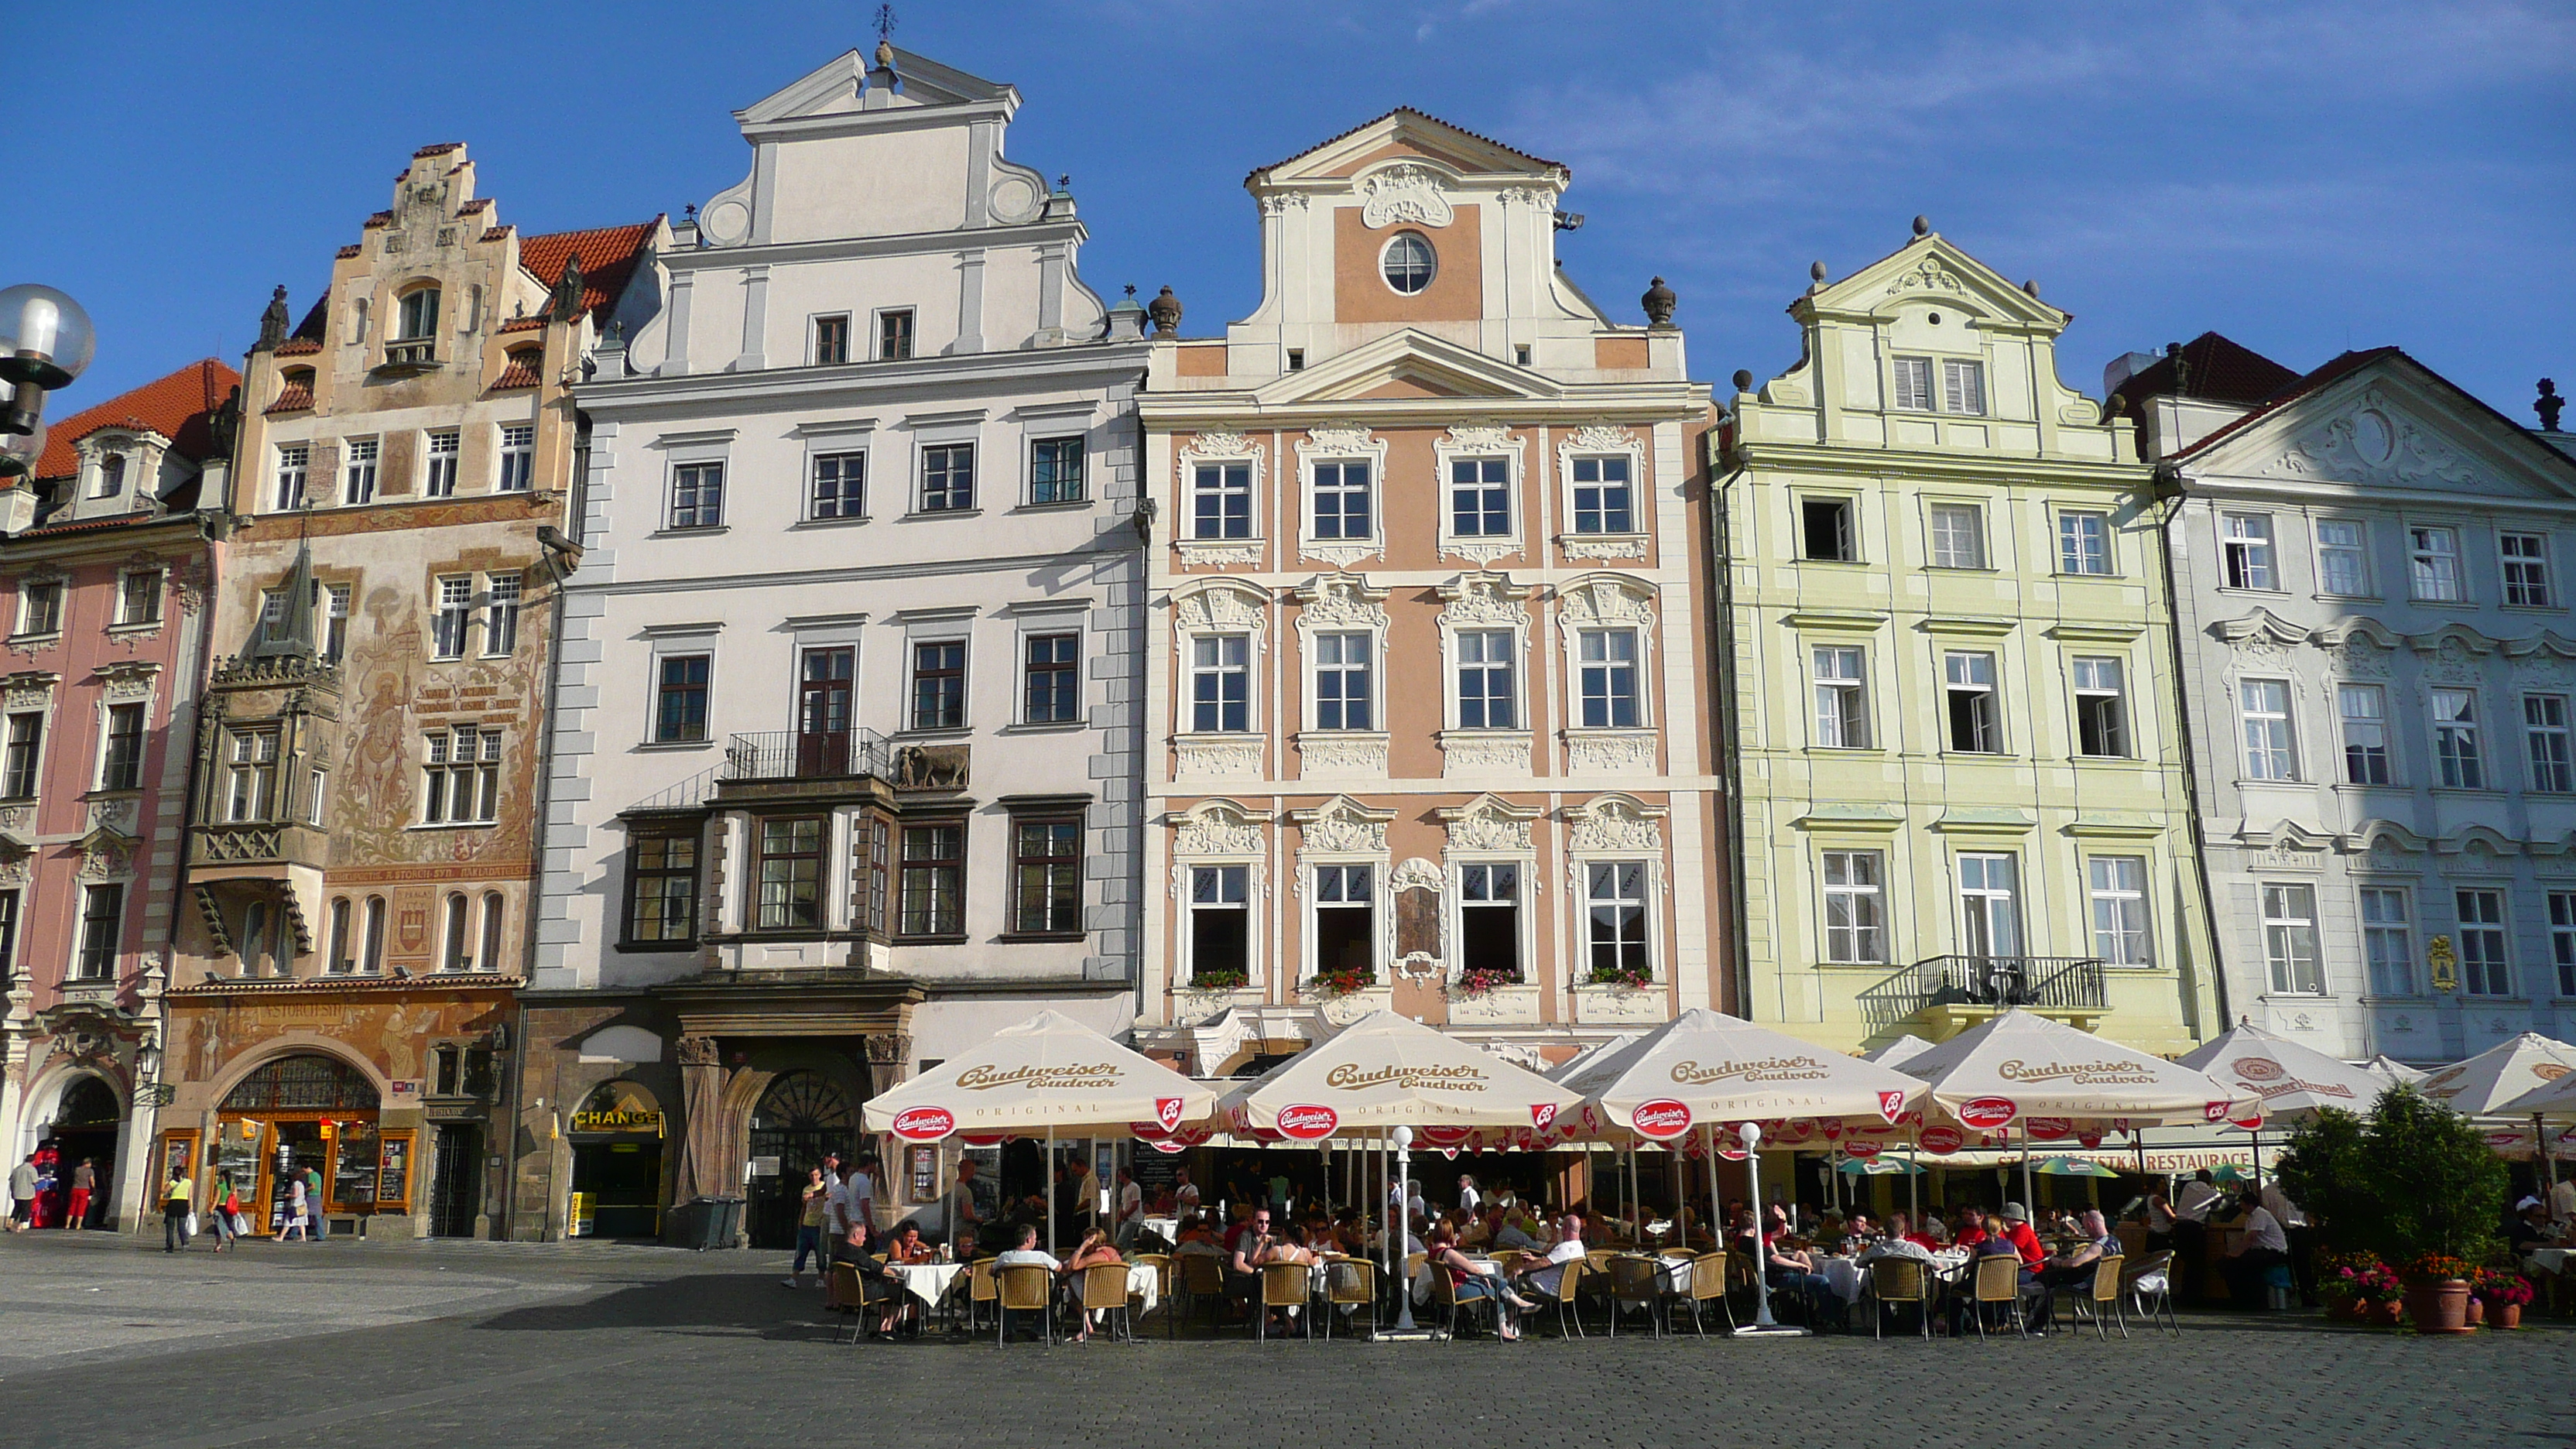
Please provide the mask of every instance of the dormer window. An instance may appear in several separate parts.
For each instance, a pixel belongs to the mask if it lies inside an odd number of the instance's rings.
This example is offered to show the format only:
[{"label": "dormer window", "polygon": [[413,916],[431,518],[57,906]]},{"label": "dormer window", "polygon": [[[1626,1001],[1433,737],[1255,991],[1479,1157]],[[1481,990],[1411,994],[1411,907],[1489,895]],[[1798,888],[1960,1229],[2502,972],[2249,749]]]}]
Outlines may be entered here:
[{"label": "dormer window", "polygon": [[1397,293],[1408,296],[1417,295],[1426,290],[1436,275],[1437,268],[1436,255],[1427,239],[1417,232],[1407,231],[1399,233],[1388,242],[1381,259],[1382,274],[1387,284]]},{"label": "dormer window", "polygon": [[92,496],[101,499],[121,496],[124,489],[126,459],[121,455],[109,455],[100,461]]},{"label": "dormer window", "polygon": [[420,286],[399,297],[395,334],[387,342],[386,362],[424,364],[434,361],[436,354],[435,335],[439,320],[440,292],[436,286]]}]

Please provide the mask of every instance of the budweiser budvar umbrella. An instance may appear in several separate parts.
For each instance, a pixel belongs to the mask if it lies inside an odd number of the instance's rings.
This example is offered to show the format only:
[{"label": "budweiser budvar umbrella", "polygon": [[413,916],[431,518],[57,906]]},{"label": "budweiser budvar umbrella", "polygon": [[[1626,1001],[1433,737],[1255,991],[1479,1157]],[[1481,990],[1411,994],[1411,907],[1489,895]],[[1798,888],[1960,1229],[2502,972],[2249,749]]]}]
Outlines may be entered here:
[{"label": "budweiser budvar umbrella", "polygon": [[1861,1055],[1861,1060],[1899,1068],[1907,1061],[1931,1049],[1934,1044],[1911,1034],[1905,1034],[1890,1042]]},{"label": "budweiser budvar umbrella", "polygon": [[1693,1008],[1620,1051],[1596,1059],[1590,1069],[1562,1079],[1560,1084],[1580,1092],[1610,1125],[1653,1140],[1675,1140],[1700,1123],[1802,1118],[1881,1125],[1894,1123],[1925,1093],[1923,1083],[1897,1070],[1838,1053],[1715,1011]]},{"label": "budweiser budvar umbrella", "polygon": [[1544,1129],[1581,1100],[1578,1093],[1465,1042],[1391,1012],[1374,1012],[1222,1098],[1218,1110],[1237,1132],[1269,1132],[1300,1142],[1391,1127]]},{"label": "budweiser budvar umbrella", "polygon": [[2332,1107],[2365,1115],[2391,1083],[2370,1069],[2349,1064],[2249,1024],[2245,1024],[2179,1058],[2180,1064],[2203,1072],[2260,1100],[2265,1120],[2296,1121],[2311,1117],[2321,1108]]}]

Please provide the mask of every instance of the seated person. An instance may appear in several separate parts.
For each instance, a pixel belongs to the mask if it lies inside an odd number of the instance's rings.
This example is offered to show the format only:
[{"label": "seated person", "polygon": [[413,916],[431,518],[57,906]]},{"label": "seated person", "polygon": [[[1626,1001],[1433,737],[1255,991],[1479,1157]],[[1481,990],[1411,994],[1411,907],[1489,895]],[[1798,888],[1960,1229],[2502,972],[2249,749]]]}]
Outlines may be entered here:
[{"label": "seated person", "polygon": [[1256,1265],[1264,1267],[1280,1263],[1310,1265],[1318,1261],[1318,1254],[1307,1245],[1306,1236],[1302,1230],[1293,1227],[1273,1241],[1262,1251]]},{"label": "seated person", "polygon": [[1857,1254],[1856,1262],[1863,1266],[1882,1259],[1902,1259],[1928,1263],[1932,1261],[1930,1246],[1919,1236],[1909,1232],[1909,1221],[1903,1213],[1895,1213],[1889,1218],[1889,1233]]},{"label": "seated person", "polygon": [[1558,1223],[1558,1241],[1549,1248],[1544,1258],[1524,1262],[1519,1281],[1527,1288],[1549,1300],[1560,1299],[1564,1264],[1586,1257],[1586,1251],[1582,1239],[1582,1219],[1569,1213]]},{"label": "seated person", "polygon": [[[1978,1231],[1972,1252],[1977,1260],[1994,1257],[2019,1258],[2019,1251],[2008,1234],[2004,1220],[1998,1215],[1988,1215],[1978,1224],[1972,1216],[1968,1222]],[[1980,1309],[1973,1297],[1973,1276],[1964,1280],[1971,1288],[1952,1297],[1952,1331],[1954,1335],[1961,1332],[1965,1324],[1965,1314]],[[1990,1317],[1989,1328],[1994,1325]]]},{"label": "seated person", "polygon": [[1830,1281],[1817,1271],[1814,1254],[1791,1244],[1785,1217],[1775,1218],[1772,1231],[1766,1235],[1765,1280],[1773,1293],[1789,1291],[1803,1299],[1810,1328],[1822,1328],[1828,1315],[1839,1315],[1843,1301],[1833,1292]]},{"label": "seated person", "polygon": [[1974,1211],[1964,1210],[1956,1214],[1951,1229],[1951,1246],[1976,1255],[1982,1247],[1985,1234],[1984,1224],[1988,1219]]},{"label": "seated person", "polygon": [[2259,1194],[2249,1188],[2238,1199],[2243,1212],[2236,1241],[2219,1266],[2228,1288],[2232,1306],[2239,1311],[2258,1312],[2267,1310],[2266,1280],[2270,1267],[2288,1262],[2288,1248],[2285,1231],[2270,1211],[2262,1206]]},{"label": "seated person", "polygon": [[[1499,1249],[1508,1249],[1524,1251],[1540,1251],[1544,1246],[1532,1232],[1534,1224],[1518,1207],[1498,1210],[1499,1222],[1492,1235],[1493,1246]],[[1578,1218],[1577,1225],[1579,1235],[1580,1222]]]},{"label": "seated person", "polygon": [[[1086,1231],[1072,1255],[1065,1260],[1058,1273],[1070,1302],[1080,1308],[1083,1275],[1092,1267],[1119,1264],[1124,1261],[1117,1250],[1107,1229],[1095,1225]],[[1094,1326],[1089,1313],[1083,1312],[1081,1329],[1076,1336],[1076,1342],[1087,1341]]]},{"label": "seated person", "polygon": [[1454,1229],[1444,1222],[1432,1229],[1426,1266],[1432,1271],[1447,1273],[1455,1302],[1463,1306],[1476,1299],[1491,1299],[1497,1303],[1497,1330],[1506,1342],[1520,1337],[1514,1319],[1504,1308],[1523,1311],[1538,1305],[1512,1291],[1492,1263],[1480,1263],[1465,1256],[1460,1249]]},{"label": "seated person", "polygon": [[2506,1235],[2508,1244],[2518,1258],[2536,1248],[2548,1245],[2551,1238],[2550,1225],[2547,1220],[2546,1207],[2539,1198],[2528,1196],[2519,1201],[2517,1213],[2507,1226]]},{"label": "seated person", "polygon": [[2038,1295],[2030,1320],[2033,1328],[2044,1328],[2051,1322],[2055,1289],[2089,1287],[2101,1258],[2120,1254],[2121,1247],[2097,1210],[2087,1210],[2077,1222],[2078,1238],[2046,1261],[2037,1276]]},{"label": "seated person", "polygon": [[2003,1211],[2004,1233],[2020,1256],[2025,1274],[2034,1276],[2047,1259],[2046,1250],[2031,1227],[2026,1209],[2018,1202],[2006,1202]]},{"label": "seated person", "polygon": [[1226,1292],[1249,1314],[1260,1297],[1259,1268],[1278,1241],[1272,1230],[1270,1213],[1266,1207],[1253,1209],[1245,1219],[1241,1230],[1234,1236],[1226,1266]]},{"label": "seated person", "polygon": [[[1002,1253],[995,1259],[996,1269],[1027,1265],[1042,1266],[1052,1273],[1059,1273],[1064,1265],[1052,1255],[1038,1247],[1039,1232],[1037,1226],[1024,1224],[1018,1229],[1015,1239],[1016,1247]],[[1008,1331],[1008,1315],[1006,1310],[1003,1314],[1003,1329],[1006,1336]]]},{"label": "seated person", "polygon": [[891,1289],[885,1300],[885,1310],[876,1330],[882,1334],[891,1334],[900,1322],[906,1324],[910,1333],[918,1334],[920,1302],[909,1294],[901,1275],[889,1271],[895,1266],[936,1262],[937,1250],[923,1240],[919,1223],[907,1220],[886,1243],[880,1274]]}]

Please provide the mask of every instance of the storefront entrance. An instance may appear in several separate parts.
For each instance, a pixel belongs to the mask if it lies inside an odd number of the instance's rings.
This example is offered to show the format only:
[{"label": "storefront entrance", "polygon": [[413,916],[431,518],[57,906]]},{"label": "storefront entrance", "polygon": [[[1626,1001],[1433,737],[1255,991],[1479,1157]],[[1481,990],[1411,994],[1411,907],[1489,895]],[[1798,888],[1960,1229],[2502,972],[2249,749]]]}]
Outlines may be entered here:
[{"label": "storefront entrance", "polygon": [[226,1184],[240,1195],[251,1232],[275,1234],[284,1228],[294,1180],[318,1174],[328,1213],[345,1217],[410,1211],[412,1132],[378,1132],[378,1095],[363,1074],[331,1057],[310,1054],[282,1057],[258,1068],[233,1088],[220,1108],[217,1139],[207,1159],[215,1177],[200,1201],[218,1200]]},{"label": "storefront entrance", "polygon": [[436,1127],[435,1154],[430,1230],[432,1237],[475,1237],[477,1220],[481,1205],[482,1129],[471,1124],[443,1124]]},{"label": "storefront entrance", "polygon": [[[114,1090],[97,1077],[83,1076],[66,1087],[48,1135],[57,1151],[58,1196],[67,1214],[76,1171],[85,1160],[92,1166],[96,1182],[81,1227],[101,1227],[109,1221],[121,1134],[121,1114]],[[54,1226],[77,1226],[59,1214],[52,1219]]]},{"label": "storefront entrance", "polygon": [[777,1077],[763,1095],[750,1120],[749,1151],[753,1175],[747,1191],[746,1226],[751,1247],[786,1250],[794,1247],[804,1184],[810,1170],[821,1165],[824,1154],[837,1151],[848,1157],[856,1148],[858,1120],[843,1089],[817,1072],[796,1070]]},{"label": "storefront entrance", "polygon": [[663,1117],[657,1098],[639,1083],[617,1080],[600,1084],[587,1095],[572,1116],[573,1164],[570,1236],[658,1239],[661,1231]]}]

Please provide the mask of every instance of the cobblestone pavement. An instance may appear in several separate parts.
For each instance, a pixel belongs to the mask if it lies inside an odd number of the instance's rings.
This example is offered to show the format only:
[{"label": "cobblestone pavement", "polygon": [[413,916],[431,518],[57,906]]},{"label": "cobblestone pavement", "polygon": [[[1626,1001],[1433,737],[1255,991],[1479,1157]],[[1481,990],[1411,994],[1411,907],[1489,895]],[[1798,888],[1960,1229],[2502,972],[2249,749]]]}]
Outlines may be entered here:
[{"label": "cobblestone pavement", "polygon": [[578,1244],[265,1245],[176,1259],[123,1242],[25,1235],[0,1240],[0,1419],[11,1447],[129,1442],[173,1449],[384,1442],[485,1445],[648,1445],[850,1440],[893,1446],[1223,1443],[1228,1449],[1469,1446],[1948,1445],[2434,1446],[2576,1444],[2576,1332],[2559,1323],[2450,1341],[2325,1327],[2313,1317],[2186,1317],[2183,1337],[1969,1342],[1847,1336],[1754,1343],[1709,1338],[1399,1344],[1163,1340],[1153,1319],[1140,1342],[997,1349],[981,1342],[837,1345],[813,1295],[780,1288],[776,1256]]}]

